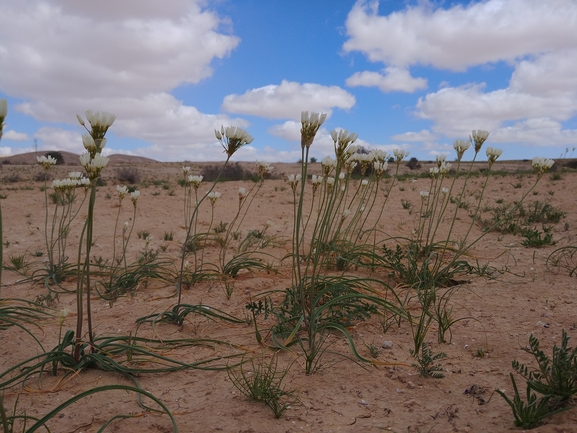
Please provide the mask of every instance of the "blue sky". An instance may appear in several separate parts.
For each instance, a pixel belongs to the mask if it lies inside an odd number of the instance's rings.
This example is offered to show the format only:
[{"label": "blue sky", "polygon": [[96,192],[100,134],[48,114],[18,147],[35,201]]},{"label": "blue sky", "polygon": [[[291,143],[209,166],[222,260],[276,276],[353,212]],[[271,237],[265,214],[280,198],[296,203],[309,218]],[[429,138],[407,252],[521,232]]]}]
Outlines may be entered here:
[{"label": "blue sky", "polygon": [[331,154],[330,130],[342,128],[358,133],[358,143],[368,148],[403,148],[421,160],[433,159],[436,154],[445,153],[451,157],[453,140],[466,138],[472,129],[490,130],[488,145],[504,149],[503,159],[529,158],[535,156],[558,157],[577,145],[577,3],[573,0],[487,0],[483,1],[253,0],[102,0],[82,3],[75,0],[2,0],[0,17],[0,98],[8,98],[9,111],[0,148],[2,156],[34,150],[35,139],[39,150],[57,149],[82,153],[81,130],[75,115],[88,109],[114,112],[118,117],[109,134],[107,152],[139,155],[165,161],[223,160],[224,155],[214,136],[214,129],[231,124],[245,128],[255,139],[234,157],[238,160],[296,161],[300,157],[299,122],[301,110],[325,112],[329,115],[310,152],[320,158]]}]

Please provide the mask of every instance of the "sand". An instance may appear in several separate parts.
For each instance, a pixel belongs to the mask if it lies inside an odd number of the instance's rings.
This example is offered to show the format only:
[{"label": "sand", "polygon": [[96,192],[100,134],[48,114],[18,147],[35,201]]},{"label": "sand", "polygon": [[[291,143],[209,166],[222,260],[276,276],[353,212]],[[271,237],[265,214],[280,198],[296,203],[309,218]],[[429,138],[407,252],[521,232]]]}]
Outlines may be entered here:
[{"label": "sand", "polygon": [[[277,419],[265,405],[249,400],[234,387],[226,371],[194,369],[168,373],[140,374],[137,378],[142,388],[162,400],[174,415],[180,432],[497,432],[515,430],[512,412],[503,399],[492,392],[499,387],[512,397],[511,362],[516,359],[535,368],[535,361],[523,350],[533,333],[549,355],[554,344],[560,344],[562,330],[569,332],[571,346],[577,344],[577,280],[564,269],[548,270],[545,260],[557,248],[575,244],[577,233],[577,172],[557,170],[560,176],[545,175],[525,202],[540,200],[568,214],[551,229],[556,245],[534,248],[521,246],[522,236],[490,232],[470,251],[469,263],[489,264],[496,271],[484,276],[465,275],[451,302],[452,316],[463,319],[453,324],[447,343],[438,343],[435,328],[426,337],[435,352],[445,352],[442,379],[422,378],[411,364],[412,331],[406,322],[384,329],[377,315],[348,327],[360,354],[375,363],[354,362],[345,340],[337,333],[330,336],[330,344],[315,374],[306,375],[301,351],[278,353],[279,367],[292,365],[284,381],[300,400]],[[163,354],[186,364],[217,356],[245,353],[245,359],[274,352],[267,330],[274,321],[258,318],[267,348],[257,344],[252,323],[231,324],[190,314],[181,327],[173,324],[137,325],[135,319],[172,308],[176,303],[174,283],[151,281],[112,303],[93,295],[92,300],[94,328],[97,337],[135,335],[166,340],[183,338],[220,340],[225,343],[162,350]],[[112,255],[113,233],[118,206],[114,176],[121,167],[137,167],[142,180],[134,229],[127,257],[132,262],[147,244],[135,234],[146,230],[152,238],[148,247],[176,269],[184,237],[183,189],[177,184],[182,164],[122,161],[105,169],[106,186],[98,187],[93,258],[109,259]],[[265,180],[240,231],[259,230],[270,220],[268,234],[276,236],[278,243],[262,251],[272,255],[279,272],[239,272],[232,295],[227,299],[222,281],[203,281],[183,291],[183,302],[219,309],[241,319],[250,317],[245,305],[263,292],[286,289],[291,283],[290,260],[279,261],[289,253],[292,231],[293,195],[285,179]],[[18,173],[20,180],[2,185],[4,263],[10,265],[9,258],[24,254],[29,264],[28,276],[45,265],[44,196],[37,166],[9,164],[3,166],[2,179]],[[63,410],[47,424],[53,432],[95,432],[115,414],[134,414],[135,418],[114,420],[106,431],[172,432],[169,416],[140,408],[136,394],[118,390],[94,394]],[[10,413],[17,400],[17,411],[39,418],[69,398],[91,388],[112,384],[134,385],[126,376],[90,368],[65,376],[62,368],[56,378],[45,373],[40,382],[38,376],[4,390],[5,406]],[[394,185],[378,228],[390,236],[409,236],[419,218],[402,207],[402,201],[420,204],[419,190],[428,188],[428,179],[408,179]],[[514,170],[527,167],[527,162],[513,162],[497,167],[511,169],[511,175],[490,177],[483,204],[493,207],[499,198],[508,203],[521,197],[536,180],[535,175],[517,175]],[[55,315],[28,327],[47,350],[58,344],[59,328],[58,310],[70,308],[62,330],[74,329],[77,315],[74,293],[62,293],[54,303]],[[19,328],[0,329],[0,372],[41,352],[38,345]],[[238,206],[238,187],[252,188],[251,181],[220,182],[214,189],[222,194],[216,203],[212,227],[231,220]],[[16,272],[4,271],[1,298],[38,299],[49,294],[43,283],[34,284]],[[535,432],[577,432],[577,410],[573,409],[547,419]],[[87,214],[84,207],[73,224],[67,250],[74,263],[82,223]],[[461,212],[454,237],[464,236],[471,218]],[[132,204],[126,198],[121,210],[120,223],[132,222]],[[205,261],[217,262],[219,248],[215,244],[205,249]],[[278,164],[274,174],[297,173],[297,164]],[[204,206],[198,220],[207,229],[211,218],[210,206]],[[359,270],[357,274],[390,281],[387,271],[368,272]],[[470,179],[470,201],[482,186],[482,178]],[[58,179],[78,166],[57,166],[53,175]],[[234,357],[213,362],[220,366],[238,361]],[[62,283],[66,289],[75,289],[74,278]],[[524,394],[524,381],[517,375],[517,381]],[[116,360],[135,366],[123,356]],[[376,350],[376,358],[371,358],[369,346]],[[472,235],[482,233],[476,224]],[[171,231],[174,240],[163,240]],[[201,165],[191,163],[195,173]]]}]

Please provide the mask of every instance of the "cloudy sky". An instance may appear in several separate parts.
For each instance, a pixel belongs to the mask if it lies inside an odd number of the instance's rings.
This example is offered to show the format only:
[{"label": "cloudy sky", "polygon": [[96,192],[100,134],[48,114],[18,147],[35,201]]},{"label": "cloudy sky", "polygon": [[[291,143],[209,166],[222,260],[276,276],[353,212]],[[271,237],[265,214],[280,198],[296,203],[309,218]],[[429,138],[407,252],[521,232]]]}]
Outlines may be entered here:
[{"label": "cloudy sky", "polygon": [[9,111],[0,148],[0,156],[35,150],[57,149],[81,153],[81,129],[75,115],[88,109],[109,111],[118,115],[109,135],[107,153],[129,153],[167,161],[222,160],[224,156],[213,130],[227,124],[243,127],[254,137],[253,143],[234,156],[238,160],[296,161],[300,157],[299,124],[301,110],[328,112],[328,117],[310,152],[320,158],[331,153],[330,129],[340,128],[359,133],[359,143],[368,148],[404,148],[423,161],[441,152],[451,155],[453,140],[466,138],[472,129],[490,130],[489,145],[504,148],[503,158],[558,157],[577,145],[577,0],[487,0],[483,1],[431,0],[301,0],[279,1],[245,0],[2,0],[0,11],[0,98],[8,98]]}]

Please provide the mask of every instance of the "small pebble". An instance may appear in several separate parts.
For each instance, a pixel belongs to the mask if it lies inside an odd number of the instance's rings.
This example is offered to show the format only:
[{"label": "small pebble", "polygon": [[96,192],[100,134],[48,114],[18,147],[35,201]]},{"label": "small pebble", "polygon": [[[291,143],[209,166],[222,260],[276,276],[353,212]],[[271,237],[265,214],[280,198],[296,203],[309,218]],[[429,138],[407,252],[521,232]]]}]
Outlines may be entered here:
[{"label": "small pebble", "polygon": [[387,349],[391,349],[393,345],[392,341],[384,341],[382,345],[382,348]]},{"label": "small pebble", "polygon": [[409,381],[407,383],[407,388],[412,389],[416,388],[415,387],[415,384],[413,382]]}]

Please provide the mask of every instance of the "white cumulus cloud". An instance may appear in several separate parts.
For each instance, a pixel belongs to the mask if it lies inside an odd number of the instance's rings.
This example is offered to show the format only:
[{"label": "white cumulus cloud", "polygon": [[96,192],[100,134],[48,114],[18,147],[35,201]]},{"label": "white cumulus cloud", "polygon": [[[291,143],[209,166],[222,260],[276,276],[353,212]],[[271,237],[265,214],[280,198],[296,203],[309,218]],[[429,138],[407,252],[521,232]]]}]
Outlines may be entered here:
[{"label": "white cumulus cloud", "polygon": [[[201,149],[208,143],[214,143],[213,129],[223,124],[247,125],[245,121],[232,119],[225,115],[204,114],[174,98],[169,92],[179,85],[198,82],[212,74],[211,61],[229,55],[239,42],[239,38],[219,31],[225,22],[213,12],[203,8],[204,2],[195,0],[173,0],[161,3],[156,0],[79,2],[72,0],[3,0],[0,24],[0,87],[12,96],[27,101],[14,108],[40,121],[76,123],[75,114],[82,113],[87,109],[108,111],[117,114],[119,121],[113,126],[116,134],[149,141],[157,146],[170,145],[174,149],[188,150],[192,146]],[[46,146],[61,142],[64,150],[78,148],[63,132],[59,138],[53,129],[39,130],[36,136],[44,140]]]},{"label": "white cumulus cloud", "polygon": [[492,0],[470,3],[464,6],[459,4],[447,9],[433,7],[427,2],[384,16],[378,14],[378,2],[361,0],[354,5],[346,21],[348,38],[343,47],[346,52],[357,51],[365,53],[371,61],[402,67],[419,64],[432,66],[443,69],[462,71],[471,66],[504,60],[512,60],[531,54],[574,47],[577,39],[577,3],[572,0]]},{"label": "white cumulus cloud", "polygon": [[408,70],[392,66],[385,68],[385,75],[380,73],[371,71],[356,72],[346,80],[346,85],[353,87],[361,86],[370,87],[377,87],[384,92],[399,91],[411,93],[417,90],[425,89],[427,86],[427,80],[423,78],[413,78]]},{"label": "white cumulus cloud", "polygon": [[354,106],[356,101],[354,96],[345,90],[337,86],[328,86],[312,83],[300,83],[283,80],[280,85],[269,85],[249,90],[242,95],[232,94],[225,97],[222,106],[224,110],[233,113],[253,115],[276,119],[300,119],[301,112],[306,110],[327,113],[329,117],[335,107],[346,110]]},{"label": "white cumulus cloud", "polygon": [[30,139],[30,138],[27,133],[23,133],[12,130],[7,130],[9,131],[4,132],[2,136],[3,139],[5,140],[22,141],[26,141]]}]

